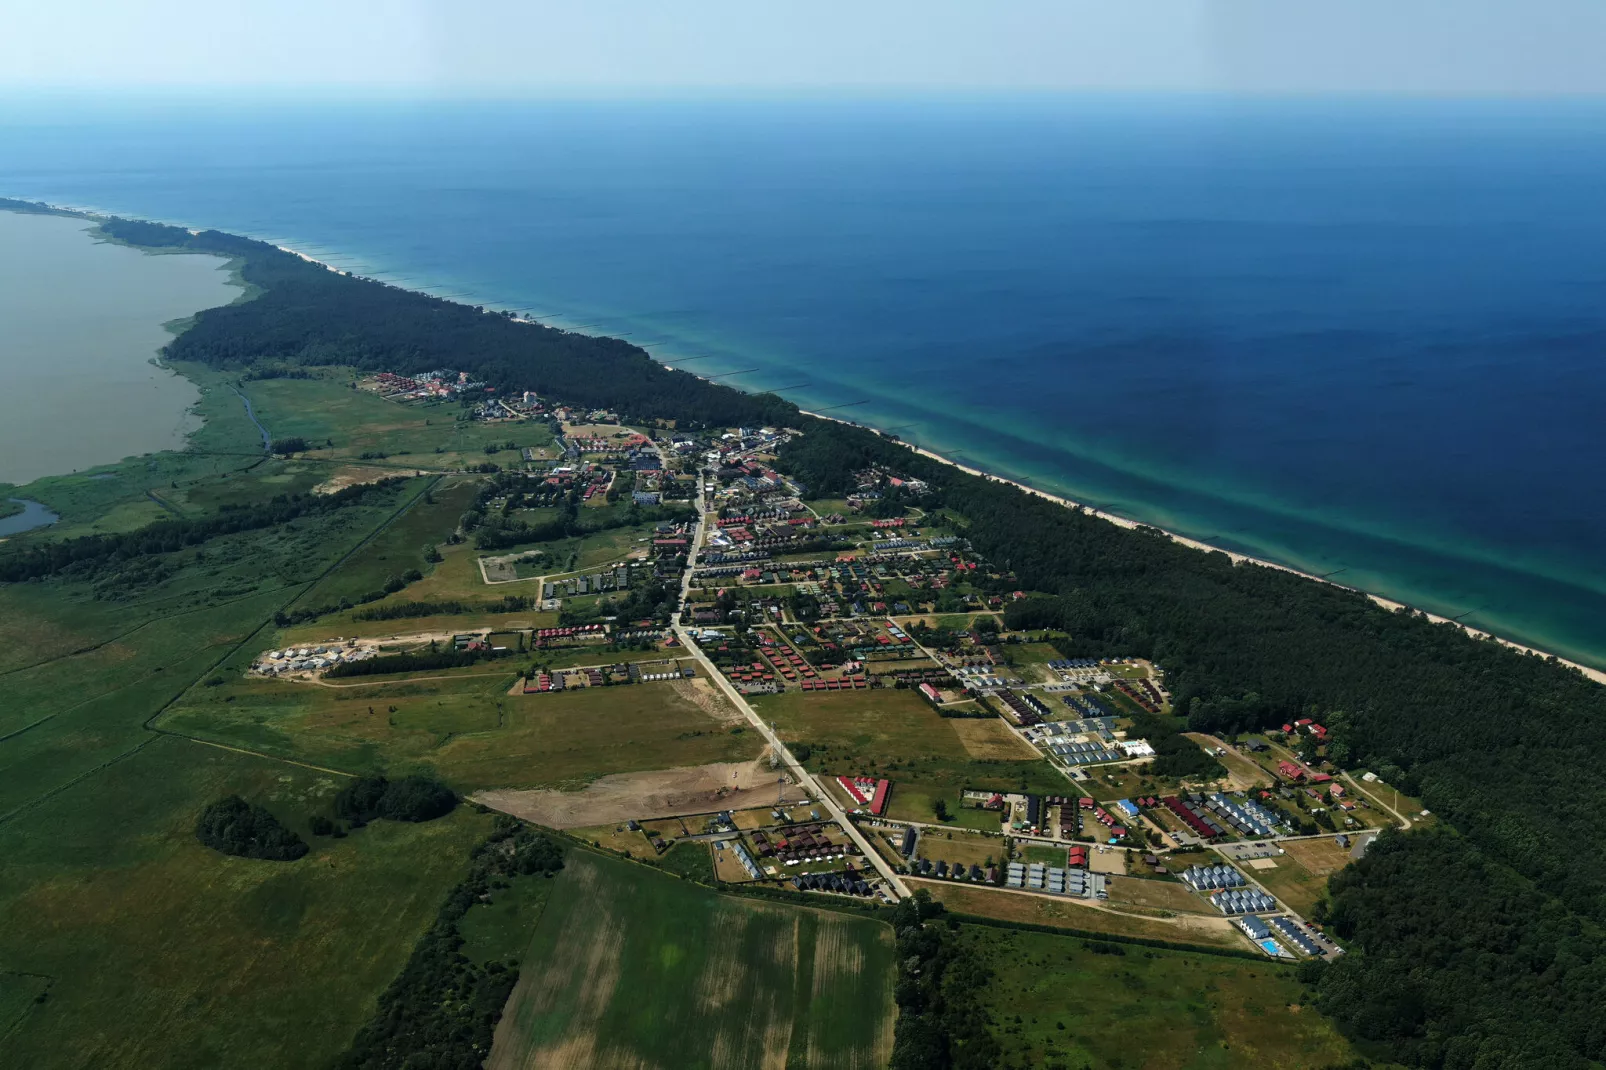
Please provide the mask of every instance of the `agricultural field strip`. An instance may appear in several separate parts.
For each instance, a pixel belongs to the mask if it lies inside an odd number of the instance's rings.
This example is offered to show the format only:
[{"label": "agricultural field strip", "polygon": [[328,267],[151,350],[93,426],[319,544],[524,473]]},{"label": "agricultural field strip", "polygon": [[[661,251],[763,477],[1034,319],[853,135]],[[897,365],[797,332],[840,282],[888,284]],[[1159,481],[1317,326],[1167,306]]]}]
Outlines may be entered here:
[{"label": "agricultural field strip", "polygon": [[[1201,920],[1210,923],[1208,927],[1227,931],[1232,929],[1230,920],[1223,915],[1199,913],[1186,914],[1186,920],[1179,920],[1183,915],[1169,918],[1156,915],[1123,910],[1090,900],[1025,889],[1019,889],[1001,886],[981,886],[980,891],[989,894],[995,893],[1030,897],[1070,905],[1077,908],[1110,914],[1137,920],[1176,925],[1186,928]],[[953,886],[952,882],[946,882],[930,878],[911,877],[910,880],[941,887]]]}]

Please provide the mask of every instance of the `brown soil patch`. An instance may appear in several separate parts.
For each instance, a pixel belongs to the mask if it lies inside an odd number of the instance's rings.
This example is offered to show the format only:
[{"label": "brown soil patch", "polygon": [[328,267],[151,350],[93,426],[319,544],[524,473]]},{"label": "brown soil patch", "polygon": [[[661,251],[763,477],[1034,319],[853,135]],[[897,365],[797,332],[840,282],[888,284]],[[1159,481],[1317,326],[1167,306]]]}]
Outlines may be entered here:
[{"label": "brown soil patch", "polygon": [[419,476],[425,474],[422,470],[412,470],[366,467],[357,466],[338,469],[331,477],[313,488],[313,493],[322,494],[332,494],[352,486],[375,483],[388,478],[403,476]]},{"label": "brown soil patch", "polygon": [[1317,877],[1324,877],[1343,868],[1351,861],[1351,848],[1340,847],[1331,836],[1317,839],[1286,840],[1281,843],[1286,853]]},{"label": "brown soil patch", "polygon": [[1244,947],[1238,932],[1225,917],[1189,914],[1166,918],[1131,916],[1097,902],[1003,889],[990,889],[939,881],[905,878],[910,887],[925,887],[952,911],[988,917],[1090,931],[1160,939],[1219,947]]},{"label": "brown soil patch", "polygon": [[1126,859],[1124,851],[1117,849],[1101,852],[1093,848],[1089,853],[1089,868],[1094,872],[1120,876],[1127,873]]},{"label": "brown soil patch", "polygon": [[[630,820],[644,820],[776,804],[779,773],[770,769],[767,758],[745,763],[719,763],[666,770],[613,774],[599,778],[578,791],[497,789],[476,793],[472,801],[551,828],[568,829]],[[794,803],[807,798],[800,786],[786,784],[786,799]]]},{"label": "brown soil patch", "polygon": [[997,718],[982,719],[950,718],[950,722],[968,754],[975,759],[1029,760],[1040,756],[1036,750],[1016,736]]},{"label": "brown soil patch", "polygon": [[712,718],[723,723],[746,723],[746,717],[738,710],[705,678],[670,680],[669,685],[677,694],[691,702]]}]

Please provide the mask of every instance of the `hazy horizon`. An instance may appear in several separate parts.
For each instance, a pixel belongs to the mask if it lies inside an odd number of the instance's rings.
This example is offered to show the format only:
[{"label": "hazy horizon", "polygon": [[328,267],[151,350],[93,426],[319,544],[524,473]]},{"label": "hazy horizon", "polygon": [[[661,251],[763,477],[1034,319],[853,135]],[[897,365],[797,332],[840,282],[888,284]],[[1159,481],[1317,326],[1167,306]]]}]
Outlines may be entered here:
[{"label": "hazy horizon", "polygon": [[0,0],[9,34],[0,40],[0,92],[264,92],[449,98],[698,93],[730,96],[800,92],[1173,92],[1239,95],[1568,96],[1605,94],[1606,7],[1595,0],[1549,0],[1542,9],[1508,0],[1356,0],[1341,6],[1290,5],[1279,0],[1185,0],[1119,7],[1090,0],[1019,0],[982,7],[959,0],[821,0],[750,5],[730,0],[692,0],[669,8],[619,0],[582,5],[504,0],[289,0],[267,9],[215,4],[212,0],[154,0],[136,7],[75,0],[46,5]]}]

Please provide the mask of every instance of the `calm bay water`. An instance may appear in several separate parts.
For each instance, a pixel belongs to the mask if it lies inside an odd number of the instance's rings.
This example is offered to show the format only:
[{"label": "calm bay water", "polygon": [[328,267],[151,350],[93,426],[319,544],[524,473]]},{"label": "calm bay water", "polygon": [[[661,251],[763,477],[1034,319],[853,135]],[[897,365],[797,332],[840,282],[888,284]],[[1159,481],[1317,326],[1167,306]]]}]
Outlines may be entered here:
[{"label": "calm bay water", "polygon": [[234,299],[239,290],[230,285],[221,258],[189,255],[151,256],[136,250],[94,241],[84,220],[0,212],[0,483],[24,484],[43,475],[62,474],[148,452],[179,447],[196,422],[189,410],[200,395],[189,381],[150,362],[170,336],[161,324]]},{"label": "calm bay water", "polygon": [[757,368],[729,380],[887,428],[980,466],[1141,519],[1411,602],[1597,665],[1606,664],[1606,498],[1597,469],[1606,447],[1606,103],[1111,101],[648,103],[120,110],[0,106],[0,192],[269,237],[394,280],[626,336],[706,374]]}]

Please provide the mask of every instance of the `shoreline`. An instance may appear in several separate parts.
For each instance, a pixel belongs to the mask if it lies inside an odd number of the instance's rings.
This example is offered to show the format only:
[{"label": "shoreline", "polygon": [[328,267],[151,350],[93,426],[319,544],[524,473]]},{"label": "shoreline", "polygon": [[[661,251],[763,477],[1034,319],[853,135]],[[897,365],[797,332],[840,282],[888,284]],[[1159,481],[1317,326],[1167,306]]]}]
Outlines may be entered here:
[{"label": "shoreline", "polygon": [[[1408,609],[1438,624],[1451,624],[1474,639],[1490,639],[1512,650],[1549,659],[1576,670],[1597,683],[1606,684],[1606,670],[1596,669],[1543,650],[1523,644],[1393,599],[1315,575],[1281,563],[1217,547],[1193,538],[1101,510],[1006,477],[998,476],[956,461],[929,450],[894,439],[919,455],[977,477],[1007,484],[1027,493],[1069,508],[1078,510],[1129,530],[1145,527],[1162,532],[1171,541],[1193,549],[1226,554],[1235,564],[1248,563],[1279,570],[1305,579],[1363,595],[1375,604],[1391,611]],[[885,438],[890,437],[880,429],[801,409],[810,416],[868,430]]]},{"label": "shoreline", "polygon": [[[1285,564],[1226,549],[1153,525],[1141,523],[1026,484],[1020,481],[989,473],[913,444],[893,439],[921,456],[978,477],[1008,484],[1022,491],[1067,508],[1076,509],[1129,530],[1145,527],[1160,531],[1171,541],[1200,551],[1225,553],[1234,563],[1250,563],[1278,570],[1313,581],[1361,594],[1380,607],[1392,611],[1408,609],[1437,624],[1450,624],[1475,639],[1490,639],[1514,651],[1550,659],[1574,669],[1595,682],[1606,686],[1606,670],[1593,668],[1545,650],[1526,645],[1385,596],[1320,577]],[[420,287],[402,286],[341,268],[290,246],[264,241],[277,250],[340,275],[358,278],[443,300],[466,304],[465,299],[442,297]],[[112,218],[112,214],[98,210],[65,206],[44,202],[27,202],[94,221]],[[815,412],[798,406],[801,413],[815,418],[864,429],[886,438],[892,437],[879,428]],[[650,360],[671,371],[684,371],[639,346]],[[587,332],[514,317],[512,322],[536,323],[579,334]],[[687,372],[697,378],[709,381],[706,377]],[[185,226],[193,234],[200,232]]]}]

